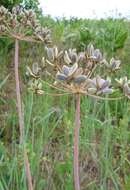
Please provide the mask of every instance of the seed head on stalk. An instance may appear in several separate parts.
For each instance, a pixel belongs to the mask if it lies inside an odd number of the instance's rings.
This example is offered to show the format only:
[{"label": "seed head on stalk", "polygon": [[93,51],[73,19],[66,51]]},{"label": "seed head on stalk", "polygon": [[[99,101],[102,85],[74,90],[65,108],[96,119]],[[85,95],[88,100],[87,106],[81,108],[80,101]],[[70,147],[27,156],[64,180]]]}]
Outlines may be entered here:
[{"label": "seed head on stalk", "polygon": [[[105,62],[101,51],[98,49],[94,49],[94,47],[91,43],[84,52],[77,52],[76,49],[60,50],[60,52],[56,46],[50,48],[46,48],[46,56],[42,58],[42,62],[46,67],[46,71],[48,75],[47,81],[45,78],[36,78],[34,75],[35,80],[41,81],[40,86],[40,93],[42,89],[44,91],[40,95],[61,96],[71,94],[75,95],[76,101],[75,119],[74,138],[74,158],[73,156],[74,164],[73,166],[74,170],[74,182],[75,190],[80,190],[79,169],[79,140],[80,118],[80,100],[81,96],[91,97],[102,100],[114,100],[121,99],[125,96],[117,97],[103,97],[107,94],[112,94],[114,91],[118,91],[122,90],[123,94],[130,99],[130,88],[129,84],[130,84],[129,80],[125,77],[116,80],[118,84],[114,89],[114,85],[113,87],[114,82],[108,77],[103,78],[109,73],[107,69],[109,69],[115,72],[120,69],[120,61],[112,58],[109,65],[106,60]],[[45,91],[47,85],[54,91],[48,92]],[[38,95],[38,91],[36,92],[36,87],[31,84],[32,90],[34,90]],[[34,74],[33,69],[30,73],[30,77]],[[104,67],[104,73],[102,71],[102,67]],[[33,83],[36,84],[36,81]]]},{"label": "seed head on stalk", "polygon": [[[49,44],[51,43],[50,34],[50,29],[49,31],[47,27],[42,27],[36,17],[36,14],[32,11],[34,10],[25,10],[18,6],[14,7],[11,11],[2,6],[0,6],[0,35],[1,39],[3,37],[10,38],[15,40],[15,54],[14,58],[15,66],[14,70],[15,70],[16,93],[16,96],[19,121],[20,137],[20,144],[23,145],[23,153],[25,164],[26,176],[28,187],[29,190],[33,190],[32,178],[30,169],[30,165],[25,145],[24,138],[25,140],[24,133],[24,119],[21,101],[20,87],[19,74],[18,70],[19,66],[19,41],[35,42],[40,43]],[[32,87],[31,89],[35,89],[36,93],[42,94],[43,92],[41,89],[41,83],[34,79],[33,83],[30,83]],[[39,69],[36,64],[34,64],[32,72],[28,66],[28,73],[37,78],[39,74]]]},{"label": "seed head on stalk", "polygon": [[11,38],[13,38],[25,41],[30,41],[39,42],[41,41],[48,44],[49,43],[51,43],[50,35],[50,31],[48,28],[44,27],[42,27],[38,20],[37,21],[36,15],[33,10],[27,10],[23,9],[19,6],[14,7],[11,11],[2,6],[0,6],[0,34],[1,36],[5,36]]}]

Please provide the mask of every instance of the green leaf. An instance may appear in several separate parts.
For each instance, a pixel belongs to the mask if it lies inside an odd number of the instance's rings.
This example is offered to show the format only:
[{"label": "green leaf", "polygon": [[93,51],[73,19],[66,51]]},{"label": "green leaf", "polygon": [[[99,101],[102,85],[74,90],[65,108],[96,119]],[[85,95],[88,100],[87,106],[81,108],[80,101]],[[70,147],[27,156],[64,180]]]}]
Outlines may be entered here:
[{"label": "green leaf", "polygon": [[0,91],[4,85],[7,81],[10,75],[11,74],[7,75],[5,79],[0,83]]}]

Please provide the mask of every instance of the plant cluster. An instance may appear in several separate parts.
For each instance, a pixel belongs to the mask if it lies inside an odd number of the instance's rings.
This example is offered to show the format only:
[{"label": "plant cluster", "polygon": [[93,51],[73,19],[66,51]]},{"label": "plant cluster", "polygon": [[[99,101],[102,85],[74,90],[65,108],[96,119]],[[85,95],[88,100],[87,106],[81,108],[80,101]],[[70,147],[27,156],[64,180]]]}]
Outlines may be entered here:
[{"label": "plant cluster", "polygon": [[45,27],[43,28],[40,24],[36,17],[36,15],[33,10],[26,10],[19,6],[12,8],[12,11],[10,11],[4,7],[2,5],[0,8],[0,35],[6,36],[19,39],[19,40],[32,41],[42,41],[46,43],[50,43],[50,30],[49,30]]},{"label": "plant cluster", "polygon": [[[115,58],[111,58],[109,63],[104,57],[104,56],[99,49],[94,49],[94,46],[91,44],[89,44],[84,52],[77,53],[76,49],[71,49],[63,51],[64,50],[58,50],[57,46],[51,47],[46,47],[46,56],[42,58],[42,64],[35,63],[32,65],[32,69],[29,67],[27,67],[27,75],[32,77],[29,83],[32,90],[38,94],[42,94],[46,93],[42,87],[43,81],[45,82],[45,72],[47,76],[47,82],[49,77],[50,83],[45,83],[45,84],[49,84],[54,89],[65,91],[68,93],[76,94],[80,94],[100,98],[99,96],[107,94],[111,94],[118,91],[120,94],[121,90],[129,99],[129,84],[130,84],[129,80],[125,77],[118,79],[114,77],[109,77],[113,74],[114,75],[119,70],[121,65],[121,61]],[[44,70],[44,75],[42,74]],[[43,79],[44,76],[44,81]]]},{"label": "plant cluster", "polygon": [[[64,17],[60,22],[60,27],[58,27],[56,21],[55,24],[55,29],[57,33],[61,30],[62,33],[59,34],[63,35],[59,38],[63,39],[64,47],[69,48],[67,47],[75,48],[81,51],[82,50],[86,47],[86,44],[93,43],[95,47],[97,47],[107,54],[107,56],[111,57],[111,55],[117,55],[118,51],[123,48],[128,37],[128,25],[129,25],[126,20],[121,18],[119,19],[111,18],[98,20],[84,19],[71,18],[70,20],[66,20]],[[50,22],[49,18],[48,17],[48,22]]]},{"label": "plant cluster", "polygon": [[[125,77],[120,79],[116,79],[106,75],[115,74],[120,68],[121,62],[113,57],[108,63],[104,56],[99,49],[95,49],[93,45],[89,44],[86,50],[82,52],[77,52],[76,49],[60,50],[55,46],[53,47],[48,46],[45,48],[46,52],[46,56],[42,58],[42,63],[41,67],[37,62],[33,64],[32,68],[27,67],[27,74],[30,78],[29,85],[30,89],[37,94],[43,95],[47,94],[56,96],[60,96],[68,94],[73,94],[76,98],[75,123],[74,134],[74,178],[75,190],[80,190],[79,171],[79,162],[78,158],[79,150],[79,140],[80,118],[80,96],[83,95],[88,96],[99,99],[109,99],[111,100],[120,99],[124,96],[112,98],[104,97],[102,95],[111,94],[116,91],[122,91],[126,97],[130,98],[130,81]],[[43,42],[49,45],[50,41],[50,30],[41,26],[39,22],[36,18],[36,16],[32,10],[25,10],[19,7],[14,8],[10,11],[3,7],[0,7],[0,35],[13,38],[15,39],[15,74],[16,86],[17,102],[19,118],[20,134],[20,143],[24,145],[24,120],[22,110],[18,69],[19,55],[19,41],[21,40],[33,42]],[[24,147],[23,154],[25,162],[26,176],[28,183],[29,190],[33,190],[33,186],[29,162],[26,147]],[[47,85],[56,91],[49,93],[45,90]],[[114,88],[114,82],[117,82],[117,84]]]},{"label": "plant cluster", "polygon": [[18,113],[19,123],[20,136],[19,139],[20,144],[23,145],[23,154],[25,165],[26,178],[29,190],[33,190],[32,175],[31,177],[30,165],[28,157],[28,153],[25,146],[24,125],[24,119],[22,107],[20,89],[19,72],[18,67],[19,69],[19,41],[36,42],[40,42],[48,44],[50,43],[50,30],[47,29],[42,27],[36,17],[35,13],[31,10],[25,10],[18,6],[12,8],[12,11],[10,11],[4,7],[2,5],[0,8],[0,36],[14,39],[15,40],[15,44],[14,65],[15,76],[16,90],[16,96]]},{"label": "plant cluster", "polygon": [[[99,49],[94,49],[94,46],[91,44],[89,44],[86,50],[82,52],[77,53],[76,49],[71,49],[63,51],[59,51],[56,46],[52,47],[46,47],[46,56],[42,58],[42,68],[37,63],[33,64],[32,69],[29,67],[27,67],[27,74],[32,77],[29,83],[31,90],[38,94],[43,95],[48,94],[45,89],[46,86],[43,87],[43,84],[48,85],[53,89],[54,89],[59,92],[53,93],[49,93],[49,95],[59,96],[69,94],[75,95],[76,99],[75,121],[74,136],[74,166],[73,164],[74,172],[74,180],[75,190],[80,190],[79,169],[79,162],[78,158],[79,150],[79,140],[80,118],[80,96],[83,95],[92,97],[97,99],[110,100],[122,99],[125,96],[130,99],[130,81],[125,77],[118,79],[116,79],[113,75],[120,69],[121,61],[111,57],[110,62],[107,62]],[[124,95],[119,97],[103,97],[103,95],[111,94],[118,91],[118,93],[123,92]],[[44,71],[48,75],[47,80],[42,79],[40,72]],[[115,83],[116,81],[118,85],[111,85]],[[108,77],[102,77],[101,74]],[[112,76],[111,78],[108,74]],[[63,93],[58,93],[61,91]]]}]

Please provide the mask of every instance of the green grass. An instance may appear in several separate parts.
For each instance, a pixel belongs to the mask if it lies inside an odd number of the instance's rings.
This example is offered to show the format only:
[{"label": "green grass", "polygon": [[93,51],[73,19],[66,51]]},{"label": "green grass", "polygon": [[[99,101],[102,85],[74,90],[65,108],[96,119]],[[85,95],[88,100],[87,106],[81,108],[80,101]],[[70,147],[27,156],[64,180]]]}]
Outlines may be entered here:
[{"label": "green grass", "polygon": [[[25,132],[25,143],[28,151],[33,181],[35,185],[35,189],[41,190],[45,189],[58,190],[73,190],[73,143],[74,97],[54,98],[46,96],[38,97],[30,93],[25,93],[24,98]],[[130,188],[128,183],[130,162],[128,157],[129,155],[129,150],[130,132],[128,123],[129,119],[128,113],[129,107],[127,102],[117,102],[113,103],[113,108],[116,110],[114,114],[111,114],[111,102],[102,102],[86,98],[88,97],[83,97],[81,107],[81,119],[80,142],[80,170],[82,186],[82,189],[86,190],[91,190],[95,189],[102,190],[107,190],[111,189],[118,190],[126,188],[126,190]],[[22,154],[22,148],[18,143],[19,132],[18,127],[17,114],[13,106],[10,114],[11,114],[8,125],[11,129],[11,134],[8,140],[1,136],[5,132],[5,137],[7,132],[6,128],[1,135],[0,152],[0,185],[1,189],[22,190],[27,189],[25,179],[24,162]],[[121,118],[117,118],[118,105],[121,104],[122,112]],[[112,124],[113,118],[118,119],[119,121]],[[120,182],[124,179],[124,183]],[[69,102],[69,108],[68,105],[68,100]]]}]

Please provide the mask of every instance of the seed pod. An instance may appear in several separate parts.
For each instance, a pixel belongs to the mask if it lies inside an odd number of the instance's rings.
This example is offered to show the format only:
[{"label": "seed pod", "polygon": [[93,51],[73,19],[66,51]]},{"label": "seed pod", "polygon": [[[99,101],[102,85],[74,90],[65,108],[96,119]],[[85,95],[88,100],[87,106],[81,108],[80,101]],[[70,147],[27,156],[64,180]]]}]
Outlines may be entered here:
[{"label": "seed pod", "polygon": [[127,83],[125,84],[124,85],[123,89],[125,96],[127,96],[129,100],[130,98],[130,88]]},{"label": "seed pod", "polygon": [[97,90],[96,88],[89,88],[87,89],[88,93],[89,93],[93,95],[94,94],[96,94]]},{"label": "seed pod", "polygon": [[69,70],[69,66],[68,68],[65,64],[62,69],[63,73],[67,76],[68,76],[70,71]]},{"label": "seed pod", "polygon": [[6,31],[6,27],[4,25],[0,25],[0,33],[4,33]]},{"label": "seed pod", "polygon": [[38,65],[38,63],[33,63],[32,68],[33,73],[36,75],[37,75],[40,69]]},{"label": "seed pod", "polygon": [[78,63],[85,63],[86,61],[86,57],[84,52],[81,52],[78,57]]},{"label": "seed pod", "polygon": [[45,57],[42,57],[42,66],[43,68],[47,66],[46,65]]},{"label": "seed pod", "polygon": [[68,54],[69,57],[71,61],[71,63],[76,63],[78,61],[78,57],[76,51],[76,49],[69,49]]},{"label": "seed pod", "polygon": [[54,53],[54,57],[57,58],[58,56],[58,49],[55,45],[53,48]]},{"label": "seed pod", "polygon": [[37,85],[37,87],[40,91],[42,88],[42,83],[40,81]]},{"label": "seed pod", "polygon": [[58,72],[56,76],[57,79],[63,81],[67,80],[67,76],[63,74]]},{"label": "seed pod", "polygon": [[110,66],[112,71],[116,71],[116,70],[120,69],[120,67],[121,61],[119,60],[115,60],[113,57],[110,61]]},{"label": "seed pod", "polygon": [[35,76],[31,70],[30,67],[27,66],[26,76],[27,74],[27,76],[31,76],[35,78]]},{"label": "seed pod", "polygon": [[90,43],[87,47],[87,56],[89,57],[93,56],[94,52],[94,46],[91,44]]},{"label": "seed pod", "polygon": [[115,79],[115,80],[121,88],[122,87],[127,83],[129,85],[130,84],[130,80],[128,80],[126,76],[124,77],[123,77],[119,79]]},{"label": "seed pod", "polygon": [[106,80],[101,87],[101,88],[105,88],[109,86],[110,84],[111,83],[107,80]]},{"label": "seed pod", "polygon": [[50,61],[54,61],[54,53],[53,48],[46,48],[47,52],[47,56],[49,60]]},{"label": "seed pod", "polygon": [[64,58],[65,63],[67,63],[69,65],[71,63],[71,59],[70,59],[67,51],[65,51]]},{"label": "seed pod", "polygon": [[109,94],[113,93],[113,89],[107,87],[103,89],[102,92],[104,94]]},{"label": "seed pod", "polygon": [[42,90],[36,90],[36,93],[40,95],[43,95],[44,93],[44,91]]},{"label": "seed pod", "polygon": [[93,57],[95,61],[100,62],[102,59],[102,55],[99,49],[96,49],[93,54]]},{"label": "seed pod", "polygon": [[70,66],[69,75],[69,76],[73,75],[76,71],[78,68],[78,64],[76,62],[71,68]]},{"label": "seed pod", "polygon": [[74,79],[74,83],[80,84],[86,81],[87,77],[84,75],[80,75]]},{"label": "seed pod", "polygon": [[4,6],[0,6],[0,17],[5,16],[7,15],[8,11]]}]

